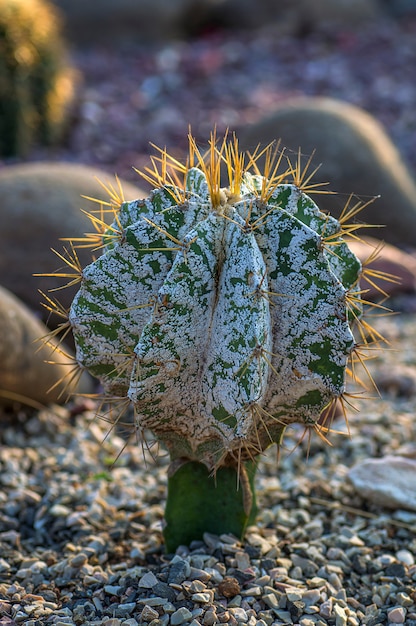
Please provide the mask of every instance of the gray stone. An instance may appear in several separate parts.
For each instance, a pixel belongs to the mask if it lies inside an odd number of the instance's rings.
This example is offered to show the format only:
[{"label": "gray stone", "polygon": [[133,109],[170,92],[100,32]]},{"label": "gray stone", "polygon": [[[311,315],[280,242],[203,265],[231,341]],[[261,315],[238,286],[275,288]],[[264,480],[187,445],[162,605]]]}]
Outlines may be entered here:
[{"label": "gray stone", "polygon": [[176,599],[176,595],[174,590],[166,583],[162,582],[156,582],[158,583],[153,586],[153,592],[159,596],[163,598],[165,598],[169,601],[172,602]]},{"label": "gray stone", "polygon": [[398,456],[386,456],[382,458],[365,460],[352,467],[348,474],[349,478],[360,496],[386,508],[399,508],[416,510],[416,460]]},{"label": "gray stone", "polygon": [[156,577],[153,573],[149,571],[144,574],[140,579],[138,585],[143,588],[152,588],[158,583],[158,579]]},{"label": "gray stone", "polygon": [[[0,284],[16,295],[34,311],[39,311],[45,321],[48,315],[44,307],[40,305],[41,297],[38,290],[46,292],[66,284],[64,279],[32,276],[36,273],[52,273],[65,264],[50,249],[62,250],[64,237],[82,237],[84,233],[94,231],[90,221],[80,208],[90,211],[99,208],[97,204],[82,198],[83,195],[108,201],[108,195],[98,181],[116,186],[114,177],[105,172],[82,165],[66,163],[49,163],[43,162],[4,167],[0,172],[0,215],[2,226],[0,233]],[[128,182],[121,181],[126,201],[147,195],[141,190]],[[65,308],[69,306],[77,287],[59,290],[55,295]],[[91,251],[79,249],[78,253],[82,266],[91,261]]]},{"label": "gray stone", "polygon": [[117,608],[115,610],[115,615],[118,617],[127,617],[133,613],[136,607],[136,603],[135,602],[131,602],[129,603],[125,603],[119,604]]},{"label": "gray stone", "polygon": [[185,607],[181,607],[171,615],[170,621],[173,626],[177,626],[183,623],[190,621],[192,618],[192,613]]},{"label": "gray stone", "polygon": [[48,328],[34,316],[30,310],[11,293],[0,287],[0,403],[9,405],[15,402],[31,405],[57,403],[66,401],[69,394],[77,391],[81,393],[88,393],[92,391],[92,384],[90,379],[86,377],[79,381],[69,382],[67,376],[74,366],[69,350],[67,356],[54,348],[54,341],[50,346],[44,345],[42,338],[48,334]]},{"label": "gray stone", "polygon": [[187,578],[190,573],[190,566],[188,562],[175,556],[170,567],[168,577],[168,584],[180,584]]},{"label": "gray stone", "polygon": [[153,607],[166,605],[168,602],[166,599],[158,596],[154,597],[151,597],[141,598],[137,601],[140,603],[146,604]]},{"label": "gray stone", "polygon": [[[267,144],[274,140],[281,139],[281,145],[289,149],[288,154],[295,158],[300,147],[306,159],[315,151],[312,164],[321,166],[311,182],[330,182],[325,188],[340,192],[341,196],[327,195],[319,196],[319,206],[335,215],[339,215],[349,194],[353,193],[363,197],[380,196],[377,200],[365,208],[359,215],[359,219],[370,224],[385,225],[386,228],[366,229],[365,235],[371,234],[394,244],[416,245],[416,183],[391,140],[376,119],[360,108],[336,99],[316,97],[298,97],[283,101],[273,113],[255,123],[240,130],[239,135],[241,149],[254,150],[258,143]],[[391,206],[397,207],[393,212]]]},{"label": "gray stone", "polygon": [[141,616],[141,621],[149,622],[154,619],[157,619],[159,616],[158,612],[154,609],[148,605],[145,605],[142,611]]},{"label": "gray stone", "polygon": [[243,609],[239,607],[235,607],[230,609],[230,612],[235,618],[238,622],[244,622],[244,623],[248,621],[248,617],[246,611]]},{"label": "gray stone", "polygon": [[197,603],[204,604],[206,604],[212,601],[212,594],[208,593],[196,593],[191,595],[191,600]]}]

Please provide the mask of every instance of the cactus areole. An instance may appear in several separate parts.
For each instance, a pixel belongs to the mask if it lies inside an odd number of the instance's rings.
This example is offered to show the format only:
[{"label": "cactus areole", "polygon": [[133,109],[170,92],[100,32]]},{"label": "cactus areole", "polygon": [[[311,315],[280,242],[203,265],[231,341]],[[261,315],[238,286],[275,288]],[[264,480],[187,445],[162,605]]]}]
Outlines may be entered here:
[{"label": "cactus areole", "polygon": [[[313,190],[297,162],[281,175],[282,153],[269,146],[252,154],[239,152],[235,136],[218,140],[213,132],[206,153],[202,153],[191,136],[188,162],[184,166],[162,149],[142,175],[155,186],[149,197],[110,208],[111,218],[100,234],[102,255],[82,270],[79,289],[68,315],[75,339],[78,363],[101,381],[107,397],[131,400],[138,429],[151,431],[167,449],[171,457],[165,535],[168,550],[201,537],[204,531],[242,533],[255,512],[253,480],[257,457],[273,443],[280,444],[286,425],[297,422],[315,430],[324,429],[319,419],[324,409],[345,393],[346,372],[356,347],[351,327],[360,322],[362,310],[359,282],[362,266],[343,239],[356,228],[322,213],[306,191]],[[259,157],[266,163],[261,173],[258,166]],[[221,186],[221,177],[226,178],[227,186]],[[102,222],[92,213],[94,223]]]}]

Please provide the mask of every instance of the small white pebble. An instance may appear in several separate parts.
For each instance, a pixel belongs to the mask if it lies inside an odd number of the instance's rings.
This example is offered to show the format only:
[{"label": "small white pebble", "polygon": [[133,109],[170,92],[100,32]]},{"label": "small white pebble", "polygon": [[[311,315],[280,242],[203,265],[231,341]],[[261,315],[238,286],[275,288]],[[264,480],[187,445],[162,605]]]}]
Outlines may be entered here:
[{"label": "small white pebble", "polygon": [[154,619],[158,619],[159,615],[157,611],[148,605],[146,604],[143,608],[141,615],[141,620],[149,622]]},{"label": "small white pebble", "polygon": [[379,556],[378,559],[383,566],[384,567],[385,567],[394,563],[395,561],[395,557],[389,554],[383,554]]},{"label": "small white pebble", "polygon": [[158,583],[158,579],[156,577],[153,573],[149,571],[144,574],[140,579],[138,585],[143,588],[152,588]]},{"label": "small white pebble", "polygon": [[234,607],[236,608],[230,608],[229,610],[230,614],[232,614],[238,622],[244,622],[244,623],[248,621],[248,616],[245,610],[239,607]]},{"label": "small white pebble", "polygon": [[210,589],[211,593],[206,592],[204,593],[196,593],[191,596],[192,601],[203,604],[206,604],[212,601],[213,597],[212,589],[211,591]]},{"label": "small white pebble", "polygon": [[206,586],[203,582],[198,579],[194,579],[189,586],[189,592],[196,593],[200,593],[205,591],[206,590]]},{"label": "small white pebble", "polygon": [[288,590],[286,594],[287,598],[292,602],[300,601],[302,598],[302,590],[298,589],[291,589],[293,590]]},{"label": "small white pebble", "polygon": [[257,586],[254,586],[241,591],[240,595],[246,598],[248,602],[250,602],[249,598],[253,598],[256,597],[261,596],[263,591],[261,587]]},{"label": "small white pebble", "polygon": [[389,622],[393,623],[394,624],[401,624],[405,623],[406,613],[406,609],[402,607],[395,607],[389,611],[387,615],[388,617]]},{"label": "small white pebble", "polygon": [[396,600],[401,606],[405,607],[409,607],[413,605],[413,601],[408,594],[403,592],[399,592],[396,597]]},{"label": "small white pebble", "polygon": [[237,567],[242,570],[249,568],[251,564],[249,556],[245,552],[241,551],[237,551],[235,554],[235,558],[237,562]]},{"label": "small white pebble", "polygon": [[337,604],[335,604],[334,607],[334,613],[336,617],[335,626],[346,626],[347,622],[347,616],[344,608]]},{"label": "small white pebble", "polygon": [[121,594],[122,590],[123,589],[119,586],[113,585],[105,585],[104,588],[104,592],[109,595],[117,596]]},{"label": "small white pebble", "polygon": [[75,568],[79,568],[83,566],[87,561],[88,560],[87,555],[81,552],[73,557],[72,558],[69,563],[70,565],[71,566]]},{"label": "small white pebble", "polygon": [[266,574],[258,578],[254,581],[256,586],[257,585],[263,587],[270,584],[270,576]]},{"label": "small white pebble", "polygon": [[403,549],[404,550],[399,550],[396,554],[396,558],[401,562],[409,566],[413,565],[415,562],[414,556],[409,550]]},{"label": "small white pebble", "polygon": [[271,593],[270,594],[266,594],[262,596],[262,599],[267,606],[272,609],[277,609],[279,605],[276,595],[275,595]]},{"label": "small white pebble", "polygon": [[68,516],[72,513],[71,509],[70,509],[64,505],[58,504],[54,504],[49,510],[49,514],[53,516],[54,517],[64,517]]}]

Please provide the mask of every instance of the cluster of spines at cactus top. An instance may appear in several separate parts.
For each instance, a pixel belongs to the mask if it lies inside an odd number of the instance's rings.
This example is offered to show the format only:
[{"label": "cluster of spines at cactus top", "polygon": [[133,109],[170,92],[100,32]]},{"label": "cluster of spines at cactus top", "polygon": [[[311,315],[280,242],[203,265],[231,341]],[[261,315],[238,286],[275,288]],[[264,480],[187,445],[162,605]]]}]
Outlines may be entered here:
[{"label": "cluster of spines at cactus top", "polygon": [[[154,188],[148,198],[126,203],[114,187],[109,187],[110,201],[89,214],[96,232],[71,242],[62,257],[71,269],[66,274],[70,284],[79,281],[79,290],[61,330],[72,330],[77,348],[76,362],[100,380],[107,400],[133,406],[137,429],[150,429],[168,448],[172,456],[203,460],[211,470],[230,460],[251,460],[273,443],[280,444],[285,426],[297,421],[324,437],[328,427],[320,418],[323,410],[347,398],[346,377],[361,382],[355,372],[357,363],[364,365],[367,347],[383,339],[364,319],[365,296],[360,289],[360,278],[366,271],[368,279],[388,278],[364,267],[346,244],[346,237],[355,237],[359,224],[349,222],[363,206],[349,201],[339,220],[321,212],[310,196],[317,191],[307,166],[302,170],[299,156],[282,175],[281,167],[285,154],[272,144],[253,153],[240,153],[236,136],[219,139],[212,132],[207,152],[201,152],[190,134],[188,160],[184,165],[161,149],[151,160],[152,166],[140,173]],[[87,268],[79,268],[75,246],[90,246],[98,256]],[[47,306],[66,316],[49,296]],[[228,185],[221,187],[224,170]],[[265,163],[262,173],[259,168],[260,159]]]}]

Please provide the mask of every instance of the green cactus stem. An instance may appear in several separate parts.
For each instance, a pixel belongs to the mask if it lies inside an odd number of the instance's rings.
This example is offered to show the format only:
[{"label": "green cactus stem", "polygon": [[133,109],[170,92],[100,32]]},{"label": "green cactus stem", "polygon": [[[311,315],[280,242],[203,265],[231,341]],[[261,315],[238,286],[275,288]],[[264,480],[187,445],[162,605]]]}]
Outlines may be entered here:
[{"label": "green cactus stem", "polygon": [[205,464],[196,461],[179,460],[171,464],[168,475],[168,495],[165,512],[165,522],[164,535],[167,551],[172,552],[180,545],[189,545],[192,540],[201,538],[205,532],[219,535],[225,531],[238,537],[242,536],[247,525],[254,522],[257,511],[254,484],[256,464],[252,462],[242,465],[240,471],[233,465],[218,467],[214,479]]},{"label": "green cactus stem", "polygon": [[[346,236],[354,234],[357,226],[346,222],[358,211],[357,206],[347,207],[339,222],[321,211],[307,192],[307,177],[298,163],[278,174],[283,156],[271,145],[253,155],[239,153],[237,138],[225,136],[221,142],[212,133],[207,152],[202,154],[191,136],[188,164],[183,165],[162,150],[143,175],[155,188],[145,200],[108,204],[112,222],[107,226],[103,212],[91,214],[92,222],[103,230],[98,236],[87,236],[85,245],[102,246],[102,255],[78,273],[80,287],[68,315],[76,345],[78,363],[101,381],[107,398],[133,404],[136,427],[141,432],[150,430],[169,452],[172,463],[169,480],[165,535],[168,549],[201,537],[204,531],[242,534],[255,512],[253,480],[257,458],[273,443],[280,445],[287,425],[297,422],[325,437],[329,427],[320,419],[323,411],[345,396],[347,374],[354,376],[354,362],[363,360],[359,347],[380,338],[362,319],[363,305],[359,281],[364,269],[347,245]],[[225,167],[228,186],[221,187],[221,171]],[[266,163],[263,173],[256,166],[260,155]],[[75,252],[67,263],[77,269]]]}]

